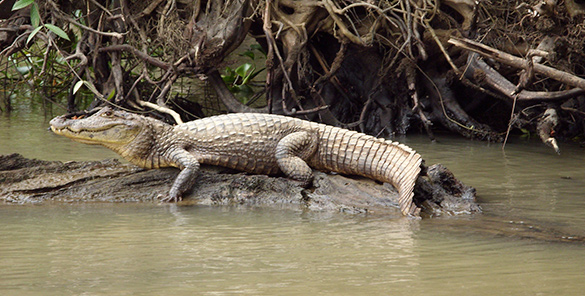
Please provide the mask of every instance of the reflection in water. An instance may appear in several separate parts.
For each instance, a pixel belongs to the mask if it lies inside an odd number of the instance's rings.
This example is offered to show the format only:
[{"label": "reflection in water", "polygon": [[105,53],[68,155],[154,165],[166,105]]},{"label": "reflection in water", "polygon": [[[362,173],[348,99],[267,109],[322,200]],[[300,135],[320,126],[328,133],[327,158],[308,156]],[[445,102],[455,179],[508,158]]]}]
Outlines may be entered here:
[{"label": "reflection in water", "polygon": [[515,221],[535,221],[553,226],[564,232],[585,236],[585,217],[582,213],[585,209],[585,151],[577,146],[565,143],[560,145],[562,154],[558,156],[554,151],[536,140],[531,143],[517,141],[508,144],[504,153],[501,149],[501,144],[490,144],[482,142],[472,142],[458,138],[451,138],[435,143],[424,142],[419,138],[409,138],[409,144],[415,147],[425,158],[428,164],[440,162],[446,165],[462,181],[477,188],[479,200],[486,215],[492,215]]},{"label": "reflection in water", "polygon": [[120,157],[112,151],[102,146],[81,144],[60,136],[55,135],[50,131],[48,121],[52,118],[30,114],[8,117],[4,114],[0,114],[0,155],[4,154],[19,153],[28,158],[36,158],[46,160],[70,161],[95,160],[100,160],[108,158],[116,158],[120,159]]},{"label": "reflection in water", "polygon": [[[407,219],[389,220],[288,210],[203,207],[186,207],[147,205],[124,205],[97,204],[93,205],[65,205],[36,207],[18,206],[1,207],[0,235],[4,238],[0,246],[2,271],[0,271],[0,291],[15,291],[22,287],[26,290],[60,294],[64,292],[76,294],[86,291],[121,294],[134,291],[140,293],[181,292],[198,294],[229,293],[258,294],[324,292],[358,294],[362,291],[377,292],[389,291],[390,285],[416,282],[419,260],[413,237],[420,222]],[[22,221],[14,225],[7,221]]]},{"label": "reflection in water", "polygon": [[0,206],[0,267],[0,295],[64,294],[117,295],[135,294],[158,295],[218,295],[233,294],[258,295],[389,295],[467,295],[522,295],[549,294],[568,295],[585,287],[580,279],[585,271],[585,259],[582,255],[582,246],[496,238],[476,233],[457,233],[431,225],[434,221],[427,220],[393,219],[281,209],[159,205],[151,204],[75,204],[69,205],[17,206]]},{"label": "reflection in water", "polygon": [[[46,204],[39,206],[0,205],[0,295],[126,295],[130,294],[163,295],[218,295],[235,294],[258,295],[389,295],[501,295],[579,295],[584,288],[585,258],[582,244],[567,244],[518,239],[498,232],[502,221],[510,224],[509,231],[527,221],[565,233],[585,236],[585,185],[584,154],[581,148],[564,144],[561,157],[539,143],[509,143],[504,154],[498,144],[452,139],[431,143],[423,137],[410,137],[404,141],[420,152],[429,164],[442,162],[463,181],[476,187],[485,214],[466,217],[414,220],[303,211],[293,206],[287,209],[244,207],[217,207],[144,204]],[[20,152],[26,156],[50,160],[95,160],[116,156],[105,148],[78,144],[46,132],[46,121],[35,118],[12,120],[0,117],[0,153]]]}]

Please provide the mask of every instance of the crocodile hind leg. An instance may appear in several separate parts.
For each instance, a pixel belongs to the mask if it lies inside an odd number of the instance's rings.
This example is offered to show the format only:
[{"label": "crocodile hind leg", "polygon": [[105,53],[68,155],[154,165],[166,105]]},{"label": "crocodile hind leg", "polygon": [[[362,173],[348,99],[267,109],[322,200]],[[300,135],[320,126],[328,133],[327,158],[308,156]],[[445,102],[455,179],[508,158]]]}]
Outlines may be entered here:
[{"label": "crocodile hind leg", "polygon": [[313,176],[313,172],[305,160],[307,159],[315,153],[317,145],[317,138],[315,134],[305,131],[300,131],[289,134],[280,140],[277,145],[275,155],[278,166],[285,175],[293,179],[301,182],[303,187],[307,187],[312,184]]}]

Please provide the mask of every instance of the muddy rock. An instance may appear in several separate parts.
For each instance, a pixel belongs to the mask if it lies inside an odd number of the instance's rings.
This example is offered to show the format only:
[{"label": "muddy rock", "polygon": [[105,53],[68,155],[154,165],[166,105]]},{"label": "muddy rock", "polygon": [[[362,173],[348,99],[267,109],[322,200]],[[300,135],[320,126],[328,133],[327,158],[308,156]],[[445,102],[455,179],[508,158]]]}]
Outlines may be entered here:
[{"label": "muddy rock", "polygon": [[[0,155],[0,200],[11,203],[39,203],[47,201],[68,202],[158,202],[158,197],[165,194],[180,170],[171,168],[154,170],[146,170],[112,159],[99,161],[63,162],[28,159],[18,154]],[[388,184],[381,184],[366,178],[351,177],[315,171],[314,186],[308,190],[300,187],[298,182],[287,178],[248,174],[217,167],[203,166],[195,186],[185,194],[184,199],[180,204],[227,205],[290,205],[313,211],[335,211],[356,214],[373,214],[401,216],[398,206],[398,195],[395,189]],[[428,171],[434,173],[424,178],[420,177],[415,192],[417,203],[423,207],[424,216],[430,216],[480,212],[479,206],[475,202],[475,191],[457,181],[451,173],[444,167],[431,166]]]}]

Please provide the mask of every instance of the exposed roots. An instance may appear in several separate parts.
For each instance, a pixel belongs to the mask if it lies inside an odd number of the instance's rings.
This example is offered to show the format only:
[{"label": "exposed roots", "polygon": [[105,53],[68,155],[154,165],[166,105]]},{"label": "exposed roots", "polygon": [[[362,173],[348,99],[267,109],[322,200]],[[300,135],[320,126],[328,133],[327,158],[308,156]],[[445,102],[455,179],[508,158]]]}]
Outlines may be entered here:
[{"label": "exposed roots", "polygon": [[[27,41],[35,46],[43,62],[37,75],[44,76],[55,72],[55,63],[48,62],[58,54],[64,60],[65,86],[60,90],[68,93],[66,108],[71,112],[80,104],[75,92],[83,83],[97,98],[93,105],[108,104],[145,111],[151,109],[162,111],[158,115],[171,121],[174,110],[184,121],[218,112],[270,112],[302,117],[382,136],[391,137],[413,130],[424,130],[433,140],[435,130],[441,127],[470,138],[501,141],[508,128],[512,131],[524,130],[548,136],[544,141],[554,147],[551,138],[573,139],[583,136],[585,113],[585,55],[582,50],[585,46],[585,5],[573,0],[519,1],[428,0],[370,1],[324,0],[223,0],[186,2],[173,0],[100,2],[91,0],[73,2],[50,0],[37,3],[41,24],[52,24],[65,30],[72,42],[59,39],[51,30],[40,28],[32,41],[28,40],[35,29],[30,20],[30,7],[8,14],[0,24],[0,51],[4,57],[1,64],[4,68],[26,62]],[[246,37],[255,39],[266,53],[265,75],[259,75],[253,83],[256,90],[254,108],[238,99],[223,81],[221,71],[228,65],[224,59],[239,46]],[[203,80],[217,95],[198,98],[190,91],[183,91],[181,84],[193,78]],[[555,110],[558,122],[552,135],[539,118],[550,118],[550,110]],[[4,109],[10,109],[10,98],[4,98]]]}]

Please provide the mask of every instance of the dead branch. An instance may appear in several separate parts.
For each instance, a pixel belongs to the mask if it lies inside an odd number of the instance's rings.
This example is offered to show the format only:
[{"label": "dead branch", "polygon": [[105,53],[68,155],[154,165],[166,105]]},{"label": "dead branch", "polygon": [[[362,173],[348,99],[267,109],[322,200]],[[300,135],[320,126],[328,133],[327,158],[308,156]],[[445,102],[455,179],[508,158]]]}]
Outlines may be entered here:
[{"label": "dead branch", "polygon": [[[503,63],[517,68],[526,69],[528,66],[529,61],[522,59],[475,41],[461,38],[450,38],[448,42],[456,46],[470,51],[475,52]],[[576,76],[566,72],[562,71],[540,64],[534,64],[534,71],[538,73],[559,81],[568,85],[579,88],[585,89],[585,79]]]},{"label": "dead branch", "polygon": [[[285,110],[285,115],[291,116],[295,116],[306,115],[320,112],[321,111],[329,108],[329,106],[328,105],[324,105],[322,106],[318,106],[311,109],[300,110],[296,110],[294,107],[291,111],[287,111],[286,107]],[[284,105],[284,101],[283,99],[283,103]]]},{"label": "dead branch", "polygon": [[171,115],[177,124],[182,124],[183,122],[179,114],[173,110],[167,107],[158,105],[156,104],[145,101],[136,98],[136,102],[142,106],[151,108],[160,112],[165,113]]},{"label": "dead branch", "polygon": [[48,1],[48,2],[53,8],[57,13],[53,14],[56,17],[63,20],[80,27],[81,28],[90,32],[104,36],[111,37],[119,39],[122,39],[125,34],[127,34],[127,32],[123,33],[111,32],[103,32],[90,27],[80,23],[75,20],[60,10],[57,4],[52,1]]},{"label": "dead branch", "polygon": [[538,134],[543,143],[550,147],[554,149],[557,154],[560,154],[560,150],[558,146],[557,142],[554,136],[555,134],[555,127],[559,124],[559,119],[556,110],[553,108],[548,108],[538,120],[537,129]]},{"label": "dead branch", "polygon": [[532,91],[522,90],[516,95],[513,94],[515,90],[516,86],[478,57],[478,53],[473,53],[468,55],[468,64],[464,76],[473,81],[479,81],[479,83],[484,84],[504,95],[505,97],[509,98],[508,102],[512,103],[515,98],[519,101],[555,101],[566,100],[576,96],[585,94],[585,90],[580,88],[575,88],[564,91]]},{"label": "dead branch", "polygon": [[416,111],[419,116],[427,134],[430,140],[432,141],[436,140],[434,134],[431,128],[432,123],[427,117],[424,113],[421,105],[418,98],[418,93],[416,87],[416,71],[415,67],[409,59],[404,58],[399,68],[402,68],[405,75],[408,86],[409,91],[410,91],[414,106],[413,105],[412,112]]},{"label": "dead branch", "polygon": [[363,40],[360,36],[358,36],[350,31],[345,24],[338,15],[339,10],[334,2],[330,0],[325,0],[321,3],[327,10],[331,18],[335,23],[337,25],[342,36],[346,38],[353,43],[360,45],[365,46],[369,43],[367,40]]},{"label": "dead branch", "polygon": [[98,52],[121,51],[125,51],[131,53],[135,55],[146,62],[152,65],[160,68],[164,70],[169,70],[171,66],[168,64],[148,55],[145,53],[128,44],[121,44],[119,45],[115,45],[99,48]]}]

